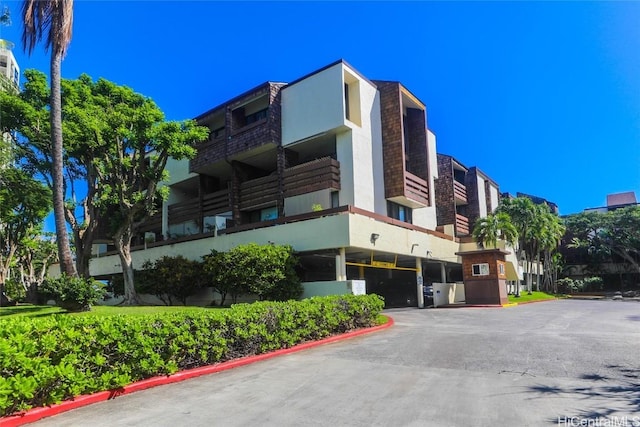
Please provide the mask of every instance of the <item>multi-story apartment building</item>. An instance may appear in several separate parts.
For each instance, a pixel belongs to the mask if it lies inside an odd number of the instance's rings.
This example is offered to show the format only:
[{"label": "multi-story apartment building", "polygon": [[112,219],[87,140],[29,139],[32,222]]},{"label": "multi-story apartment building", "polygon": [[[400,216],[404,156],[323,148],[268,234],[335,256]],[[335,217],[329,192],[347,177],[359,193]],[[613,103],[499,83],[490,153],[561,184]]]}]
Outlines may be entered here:
[{"label": "multi-story apartment building", "polygon": [[20,83],[20,69],[12,51],[14,43],[6,40],[0,39],[0,90],[13,90],[18,91]]},{"label": "multi-story apartment building", "polygon": [[498,184],[476,167],[468,168],[451,156],[438,153],[437,158],[439,176],[436,181],[437,215],[437,224],[447,233],[460,237],[469,236],[472,232],[477,219],[482,218],[493,212],[498,206],[500,193]]},{"label": "multi-story apartment building", "polygon": [[[159,213],[148,221],[140,231],[145,246],[133,252],[134,266],[139,268],[144,261],[178,253],[196,260],[213,250],[224,251],[247,242],[290,244],[300,255],[305,296],[346,293],[365,285],[367,291],[384,295],[388,306],[419,305],[421,297],[420,284],[424,281],[447,281],[447,271],[460,268],[460,243],[455,234],[437,231],[436,198],[439,167],[434,134],[428,130],[425,104],[399,82],[369,80],[344,61],[340,60],[288,84],[267,82],[199,115],[195,120],[211,129],[209,140],[200,143],[194,160],[168,162],[170,192]],[[90,262],[91,275],[105,277],[121,271],[117,256],[104,253]],[[474,169],[466,172],[479,182],[484,175]],[[498,203],[492,191],[486,190],[491,203]],[[487,214],[481,208],[477,215]]]},{"label": "multi-story apartment building", "polygon": [[601,212],[603,213],[630,206],[636,206],[640,204],[637,201],[636,196],[634,191],[627,192],[607,194],[606,199],[606,206],[593,208],[587,208],[583,211],[588,212]]}]

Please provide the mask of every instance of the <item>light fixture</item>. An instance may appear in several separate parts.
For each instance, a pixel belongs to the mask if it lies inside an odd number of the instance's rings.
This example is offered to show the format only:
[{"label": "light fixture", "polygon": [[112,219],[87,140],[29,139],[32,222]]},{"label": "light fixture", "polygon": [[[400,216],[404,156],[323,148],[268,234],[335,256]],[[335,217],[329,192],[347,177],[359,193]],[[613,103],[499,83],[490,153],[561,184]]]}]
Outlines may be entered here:
[{"label": "light fixture", "polygon": [[413,245],[412,243],[411,249],[411,253],[413,253],[415,247],[419,246],[419,244],[418,243],[414,243]]},{"label": "light fixture", "polygon": [[372,233],[370,237],[370,240],[373,245],[375,245],[375,242],[379,239],[380,235],[376,233]]}]

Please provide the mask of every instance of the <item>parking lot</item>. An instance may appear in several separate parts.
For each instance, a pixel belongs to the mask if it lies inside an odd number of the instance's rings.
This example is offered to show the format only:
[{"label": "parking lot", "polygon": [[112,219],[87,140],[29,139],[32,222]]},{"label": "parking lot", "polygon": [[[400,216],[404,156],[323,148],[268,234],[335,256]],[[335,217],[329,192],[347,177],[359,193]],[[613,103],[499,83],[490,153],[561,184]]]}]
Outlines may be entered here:
[{"label": "parking lot", "polygon": [[[263,426],[451,426],[640,425],[640,302],[560,300],[508,308],[398,309],[386,312],[395,319],[394,327],[380,332],[272,359],[224,372],[128,395],[34,423],[39,426],[173,426],[180,425]],[[624,421],[628,424],[604,424],[605,419]]]}]

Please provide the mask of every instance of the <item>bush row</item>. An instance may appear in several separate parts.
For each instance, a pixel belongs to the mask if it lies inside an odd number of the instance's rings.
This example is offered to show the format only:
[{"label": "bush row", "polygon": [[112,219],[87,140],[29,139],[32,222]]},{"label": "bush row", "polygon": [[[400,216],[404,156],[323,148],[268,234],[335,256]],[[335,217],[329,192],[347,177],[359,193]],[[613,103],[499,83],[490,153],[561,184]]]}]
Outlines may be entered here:
[{"label": "bush row", "polygon": [[[255,243],[236,246],[227,252],[218,252],[214,250],[202,257],[202,261],[189,260],[182,256],[164,256],[152,262],[148,261],[142,265],[142,269],[134,272],[136,292],[155,295],[166,305],[172,305],[176,300],[185,305],[188,297],[193,295],[202,287],[212,287],[220,296],[219,305],[225,305],[228,295],[234,304],[239,296],[249,294],[254,295],[260,300],[284,301],[299,298],[304,290],[296,273],[299,262],[290,246],[282,245],[259,245]],[[124,291],[124,282],[121,274],[113,277],[111,281],[111,287],[115,295],[122,295]]]},{"label": "bush row", "polygon": [[565,278],[557,280],[558,290],[559,293],[567,293],[569,294],[577,292],[599,292],[603,290],[604,284],[602,278],[596,276],[592,277],[587,277],[579,280],[575,280],[571,278]]},{"label": "bush row", "polygon": [[18,318],[0,321],[0,417],[31,408],[55,403],[83,394],[116,389],[138,380],[270,351],[362,327],[374,325],[383,306],[381,298],[375,295],[345,296],[316,297],[301,301],[277,302],[264,302],[234,305],[228,310],[213,310],[200,313],[170,313],[146,316],[77,316],[59,315],[43,318]]}]

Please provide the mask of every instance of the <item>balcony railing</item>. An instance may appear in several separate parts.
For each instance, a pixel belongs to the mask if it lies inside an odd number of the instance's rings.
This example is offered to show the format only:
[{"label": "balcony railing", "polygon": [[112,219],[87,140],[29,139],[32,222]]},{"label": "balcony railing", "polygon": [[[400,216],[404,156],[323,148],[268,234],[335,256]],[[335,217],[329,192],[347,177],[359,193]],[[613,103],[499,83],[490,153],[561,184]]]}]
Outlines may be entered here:
[{"label": "balcony railing", "polygon": [[199,223],[204,216],[213,216],[219,213],[225,212],[230,210],[230,193],[228,189],[224,189],[216,192],[203,195],[202,200],[196,198],[186,201],[173,204],[168,207],[168,218],[169,224],[178,224],[186,221],[193,220]]},{"label": "balcony railing", "polygon": [[[284,190],[284,197],[291,197],[325,189],[340,189],[340,169],[339,162],[329,157],[319,159],[285,169],[283,178]],[[268,176],[246,181],[240,185],[240,210],[246,210],[266,204],[277,199],[279,181],[276,173]]]},{"label": "balcony railing", "polygon": [[469,222],[468,218],[459,214],[456,214],[456,233],[459,235],[469,235]]},{"label": "balcony railing", "polygon": [[275,172],[271,175],[251,180],[241,183],[240,188],[239,201],[240,199],[239,208],[242,210],[247,210],[253,207],[261,206],[278,199],[278,177]]},{"label": "balcony railing", "polygon": [[154,232],[161,231],[162,227],[162,212],[158,212],[151,216],[140,226],[139,231],[143,233],[148,232]]},{"label": "balcony railing", "polygon": [[340,190],[340,166],[338,161],[330,157],[324,157],[299,165],[284,170],[284,183],[285,197],[291,197],[325,189]]},{"label": "balcony railing", "polygon": [[428,185],[427,181],[419,177],[408,172],[405,172],[405,196],[415,201],[425,205],[425,206],[429,204],[429,194]]},{"label": "balcony railing", "polygon": [[454,197],[456,201],[464,203],[467,203],[467,192],[466,187],[467,186],[455,180],[453,181],[454,185]]}]

